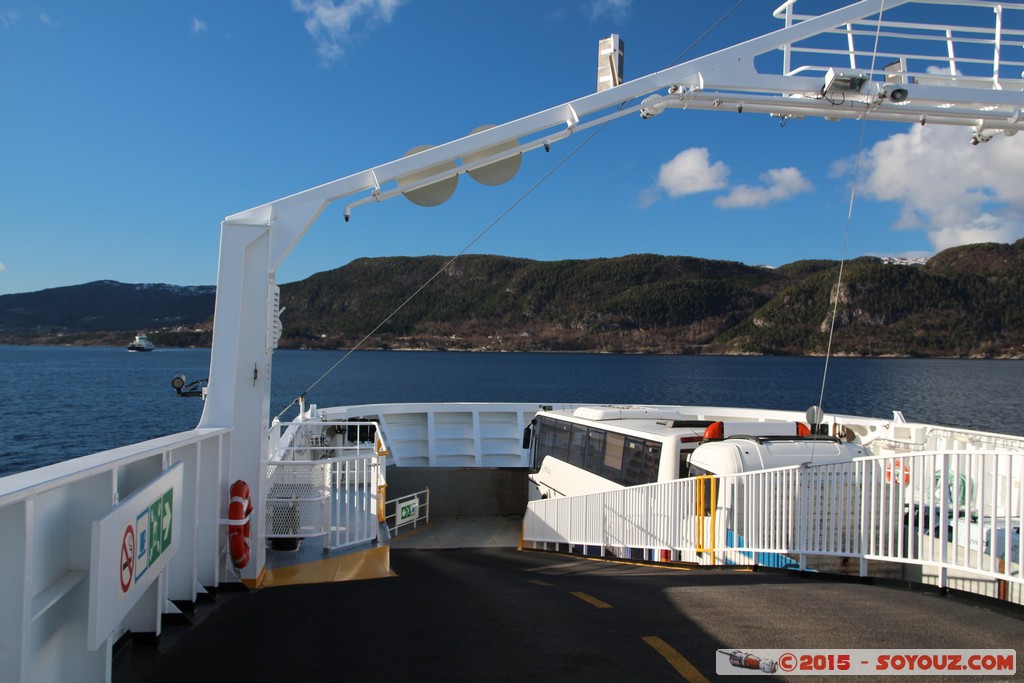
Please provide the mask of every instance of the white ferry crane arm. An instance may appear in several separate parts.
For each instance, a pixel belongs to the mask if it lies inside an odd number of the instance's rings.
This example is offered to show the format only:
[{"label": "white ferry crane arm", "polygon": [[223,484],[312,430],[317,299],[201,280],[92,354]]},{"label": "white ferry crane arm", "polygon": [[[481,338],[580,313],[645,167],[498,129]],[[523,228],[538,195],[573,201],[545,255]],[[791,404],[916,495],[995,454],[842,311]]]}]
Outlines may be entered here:
[{"label": "white ferry crane arm", "polygon": [[[639,108],[625,104],[671,87],[671,94],[654,96],[644,108],[652,116],[667,107],[720,108],[725,101],[741,106],[749,99],[753,110],[771,112],[803,107],[804,103],[791,102],[792,95],[813,95],[821,90],[822,79],[814,76],[762,74],[755,70],[754,58],[846,23],[913,0],[863,0],[858,3],[821,15],[724,49],[575,100],[458,139],[229,216],[224,224],[274,227],[271,270],[275,269],[330,203],[371,193],[350,202],[353,206],[387,198],[467,172],[472,167],[461,162],[466,156],[513,143],[515,147],[473,163],[473,167],[483,166],[517,154],[553,144],[579,130],[630,114]],[[420,180],[415,185],[397,188],[398,179],[454,162],[455,167]],[[825,116],[831,109],[820,105],[808,107],[801,115]]]},{"label": "white ferry crane arm", "polygon": [[[646,119],[670,108],[729,111],[770,114],[783,119],[809,117],[946,124],[974,128],[974,142],[984,141],[1000,130],[1010,134],[1024,128],[1020,113],[1024,101],[1019,90],[907,83],[881,83],[871,78],[877,74],[873,68],[861,88],[833,97],[824,91],[824,76],[804,75],[799,68],[787,74],[759,73],[753,59],[766,53],[787,49],[794,43],[857,20],[877,15],[914,0],[865,0],[796,24],[585,97],[395,160],[228,217],[225,224],[274,225],[273,270],[330,203],[347,198],[346,221],[353,208],[397,196],[541,147],[546,148],[576,132],[639,111]],[[447,166],[442,170],[399,187],[399,179]],[[467,164],[466,158],[495,148],[502,151]],[[640,105],[626,106],[640,97],[648,97]]]}]

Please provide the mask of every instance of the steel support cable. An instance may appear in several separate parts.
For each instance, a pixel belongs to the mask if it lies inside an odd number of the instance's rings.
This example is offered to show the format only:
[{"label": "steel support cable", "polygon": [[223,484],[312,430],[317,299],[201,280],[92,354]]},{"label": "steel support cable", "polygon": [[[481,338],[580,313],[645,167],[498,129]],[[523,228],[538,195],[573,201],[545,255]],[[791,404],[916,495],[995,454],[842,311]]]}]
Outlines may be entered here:
[{"label": "steel support cable", "polygon": [[[863,118],[858,142],[858,146],[850,192],[847,217],[845,227],[839,270],[835,287],[835,297],[830,325],[818,405],[819,409],[823,411],[824,397],[837,317],[842,285],[855,197],[863,150],[867,119]],[[876,28],[875,42],[872,56],[870,73],[874,73],[875,63],[877,58],[884,5],[884,0],[880,6]]]},{"label": "steel support cable", "polygon": [[[607,125],[607,121],[598,127],[568,154],[517,199],[468,243],[463,249],[445,263],[404,301],[397,307],[309,386],[300,396],[295,398],[276,415],[275,419],[279,418],[290,408],[305,396],[364,344],[459,258],[465,254],[473,245],[481,239],[513,210],[587,144]],[[739,7],[743,4],[744,0],[739,0],[677,56],[666,68],[673,66],[698,44]],[[618,104],[619,110],[629,105],[632,100]]]},{"label": "steel support cable", "polygon": [[[473,245],[481,239],[551,176],[558,170],[604,128],[606,123],[597,128],[544,175],[521,195],[470,241],[454,256],[447,261],[443,265],[368,333],[305,390],[299,398],[303,397],[314,388],[354,352],[364,344],[459,258],[464,255]],[[278,418],[299,399],[296,398],[278,414]]]},{"label": "steel support cable", "polygon": [[691,50],[713,31],[730,15],[743,4],[744,0],[738,0],[734,5],[679,54],[666,68],[674,66]]}]

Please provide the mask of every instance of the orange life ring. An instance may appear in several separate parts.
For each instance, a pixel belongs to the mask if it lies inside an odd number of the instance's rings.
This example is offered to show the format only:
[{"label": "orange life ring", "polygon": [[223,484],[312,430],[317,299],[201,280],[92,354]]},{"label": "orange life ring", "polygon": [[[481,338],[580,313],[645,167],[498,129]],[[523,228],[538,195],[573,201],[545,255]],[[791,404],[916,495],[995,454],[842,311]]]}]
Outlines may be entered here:
[{"label": "orange life ring", "polygon": [[903,464],[898,458],[887,463],[885,472],[886,480],[891,483],[894,481],[900,482],[904,485],[909,485],[911,480],[911,474],[909,464]]},{"label": "orange life ring", "polygon": [[251,531],[250,518],[253,508],[251,501],[249,486],[243,480],[238,480],[231,485],[229,492],[228,523],[228,535],[229,551],[233,565],[239,569],[243,568],[248,564],[250,555],[250,541]]}]

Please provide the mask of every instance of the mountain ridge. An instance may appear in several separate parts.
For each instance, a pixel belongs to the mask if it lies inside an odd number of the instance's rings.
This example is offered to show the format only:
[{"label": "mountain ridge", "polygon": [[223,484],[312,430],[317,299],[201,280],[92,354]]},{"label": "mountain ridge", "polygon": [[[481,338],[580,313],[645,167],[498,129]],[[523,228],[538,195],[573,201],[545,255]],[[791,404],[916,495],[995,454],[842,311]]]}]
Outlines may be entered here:
[{"label": "mountain ridge", "polygon": [[[347,348],[475,350],[824,355],[832,334],[832,354],[865,356],[1024,357],[1024,314],[1017,299],[1024,288],[1024,239],[1012,244],[976,244],[944,250],[919,266],[864,256],[846,263],[838,286],[839,262],[823,260],[799,261],[775,268],[691,257],[636,254],[610,258],[552,261],[485,255],[360,258],[347,265],[281,286],[285,348]],[[0,297],[0,343],[121,343],[125,333],[146,330],[159,346],[209,345],[215,288],[99,281],[82,285]],[[408,297],[429,282],[419,297]]]}]

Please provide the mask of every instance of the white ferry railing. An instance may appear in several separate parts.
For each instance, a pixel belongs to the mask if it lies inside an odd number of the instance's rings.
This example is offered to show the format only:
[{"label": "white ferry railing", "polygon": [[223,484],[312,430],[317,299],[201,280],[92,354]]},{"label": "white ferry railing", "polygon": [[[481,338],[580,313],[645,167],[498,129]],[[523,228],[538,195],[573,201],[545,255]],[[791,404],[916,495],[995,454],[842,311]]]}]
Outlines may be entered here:
[{"label": "white ferry railing", "polygon": [[518,403],[453,402],[449,403],[405,403],[353,405],[309,411],[324,421],[364,419],[374,421],[386,435],[391,458],[389,464],[402,467],[482,468],[529,467],[529,451],[522,446],[524,430],[539,410],[546,409],[561,409],[575,407],[568,404]]},{"label": "white ferry railing", "polygon": [[530,502],[524,521],[524,541],[537,547],[615,556],[712,564],[760,565],[914,580],[946,588],[962,589],[1024,604],[1024,549],[1019,539],[1024,510],[1020,483],[1024,477],[1024,454],[1005,452],[929,452],[864,458],[849,463],[786,468],[719,477],[692,478],[590,495]]},{"label": "white ferry railing", "polygon": [[430,518],[430,493],[429,487],[424,489],[386,502],[385,510],[392,510],[386,516],[386,521],[389,531],[396,536],[401,528],[411,525],[415,529],[420,523],[429,524]]},{"label": "white ferry railing", "polygon": [[[864,17],[822,32],[816,41],[797,42],[783,46],[783,74],[788,75],[824,74],[830,67],[883,78],[889,82],[1020,90],[1023,85],[1021,51],[1024,46],[1024,31],[1011,27],[1024,11],[1020,5],[995,3],[980,7],[975,3],[952,0],[917,0],[916,6],[937,5],[960,8],[959,19],[967,19],[966,11],[983,10],[972,15],[974,22],[961,25],[909,21],[899,11]],[[797,0],[788,0],[773,12],[788,27],[813,19],[816,15],[796,14]],[[820,36],[831,36],[836,39],[824,44]]]},{"label": "white ferry railing", "polygon": [[[0,681],[31,681],[110,680],[113,644],[129,631],[160,634],[163,614],[178,612],[172,601],[195,602],[198,595],[218,586],[228,559],[222,553],[222,486],[231,431],[226,429],[197,429],[73,459],[0,479],[0,533],[5,545],[0,557]],[[176,539],[164,558],[165,566],[136,589],[133,563],[95,562],[95,523],[172,470],[181,470],[181,492],[168,519]],[[91,585],[102,579],[119,580],[127,587],[114,606],[90,600]],[[99,643],[89,647],[90,624],[108,624],[93,636]],[[118,609],[119,618],[104,614],[109,609]]]},{"label": "white ferry railing", "polygon": [[378,534],[378,507],[380,468],[377,455],[339,457],[316,461],[276,461],[267,464],[268,487],[264,505],[267,528],[266,536],[270,539],[322,539],[324,551],[336,550],[377,540]]},{"label": "white ferry railing", "polygon": [[[377,423],[364,421],[342,421],[300,420],[293,423],[276,425],[272,432],[272,458],[266,465],[267,480],[263,507],[266,521],[266,538],[271,539],[321,539],[324,553],[376,541],[383,516],[386,481],[381,458],[387,455],[387,449]],[[281,428],[285,430],[284,436],[279,436]]]}]

